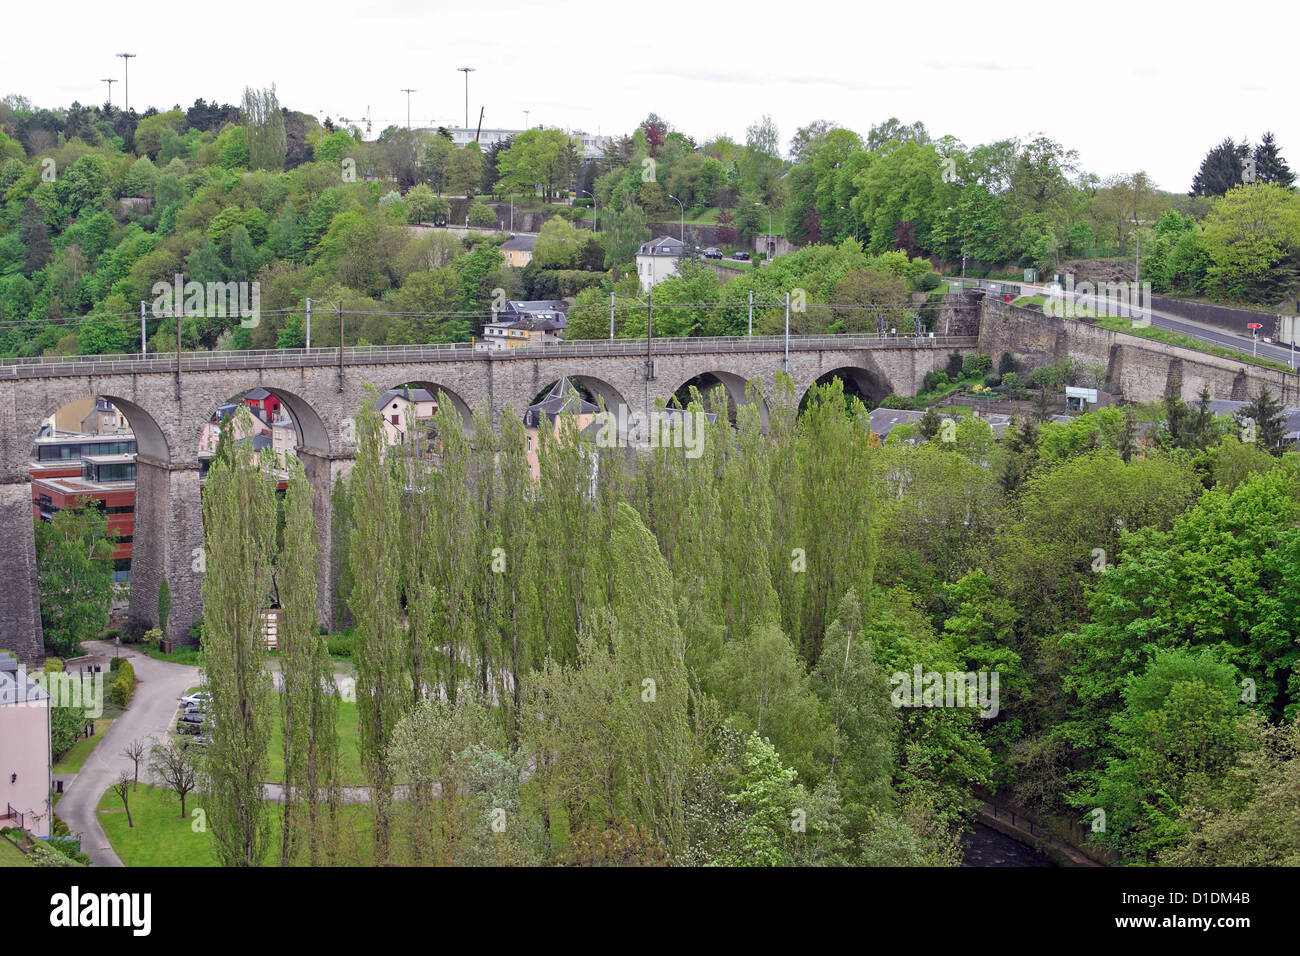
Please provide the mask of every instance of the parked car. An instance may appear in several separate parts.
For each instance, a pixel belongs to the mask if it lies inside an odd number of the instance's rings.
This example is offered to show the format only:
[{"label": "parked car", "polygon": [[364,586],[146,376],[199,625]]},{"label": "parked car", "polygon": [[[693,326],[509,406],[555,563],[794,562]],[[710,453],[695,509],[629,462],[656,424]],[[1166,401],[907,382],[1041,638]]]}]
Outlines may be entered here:
[{"label": "parked car", "polygon": [[740,251],[733,254],[732,258],[735,260],[744,261],[750,261],[750,254],[744,251]]},{"label": "parked car", "polygon": [[176,729],[177,733],[183,735],[199,735],[201,730],[201,725],[196,723],[190,723],[183,720],[177,722]]},{"label": "parked car", "polygon": [[181,715],[178,722],[190,724],[202,724],[205,719],[203,715],[186,713]]},{"label": "parked car", "polygon": [[723,254],[720,249],[713,247],[705,248],[702,254],[704,258],[719,260],[723,258]]},{"label": "parked car", "polygon": [[188,706],[206,706],[210,700],[210,695],[205,691],[200,691],[180,698],[182,704]]}]

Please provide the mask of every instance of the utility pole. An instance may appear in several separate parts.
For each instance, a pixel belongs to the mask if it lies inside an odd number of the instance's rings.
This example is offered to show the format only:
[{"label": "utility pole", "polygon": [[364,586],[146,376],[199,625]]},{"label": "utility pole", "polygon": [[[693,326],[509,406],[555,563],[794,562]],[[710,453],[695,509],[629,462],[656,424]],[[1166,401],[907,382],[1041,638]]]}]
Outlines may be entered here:
[{"label": "utility pole", "polygon": [[752,337],[753,304],[754,298],[753,290],[751,289],[748,295],[748,335]]},{"label": "utility pole", "polygon": [[143,358],[147,353],[146,324],[146,304],[145,300],[141,300],[140,305],[140,321],[141,343],[141,352]]},{"label": "utility pole", "polygon": [[311,298],[307,296],[306,301],[305,332],[305,348],[310,351],[311,319]]},{"label": "utility pole", "polygon": [[124,59],[124,101],[125,99],[124,111],[129,112],[129,59],[138,55],[131,53],[118,53],[117,56]]},{"label": "utility pole", "polygon": [[610,292],[610,338],[611,340],[615,338],[615,292]]},{"label": "utility pole", "polygon": [[111,106],[111,86],[114,82],[118,81],[114,78],[106,78],[101,81],[109,84],[108,89],[108,106],[112,107]]},{"label": "utility pole", "polygon": [[465,129],[468,130],[468,85],[469,73],[474,71],[477,68],[466,67],[462,67],[456,69],[465,74]]},{"label": "utility pole", "polygon": [[343,303],[341,299],[338,304],[339,330],[339,349],[338,392],[342,393],[344,389],[344,322]]},{"label": "utility pole", "polygon": [[409,131],[411,127],[410,98],[411,93],[418,91],[412,88],[402,88],[402,91],[407,94],[407,127]]},{"label": "utility pole", "polygon": [[525,121],[524,128],[526,131],[529,127],[529,120],[530,110],[524,110]]},{"label": "utility pole", "polygon": [[789,374],[789,342],[790,330],[789,326],[790,320],[790,292],[785,293],[785,341],[784,370],[787,375]]}]

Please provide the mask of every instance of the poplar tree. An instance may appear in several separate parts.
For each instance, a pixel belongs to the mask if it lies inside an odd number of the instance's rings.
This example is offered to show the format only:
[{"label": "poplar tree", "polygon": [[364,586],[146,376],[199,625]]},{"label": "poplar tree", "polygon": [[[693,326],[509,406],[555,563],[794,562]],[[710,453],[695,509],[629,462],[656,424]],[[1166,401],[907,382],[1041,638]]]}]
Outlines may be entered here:
[{"label": "poplar tree", "polygon": [[275,573],[282,613],[279,630],[279,649],[283,681],[281,710],[284,733],[285,800],[281,852],[281,865],[292,864],[301,841],[300,832],[295,830],[297,809],[305,804],[309,861],[317,866],[330,842],[326,814],[332,823],[338,799],[338,745],[337,726],[338,697],[325,639],[317,626],[316,609],[319,539],[312,508],[313,492],[298,457],[289,458],[290,475],[283,503],[283,539]]},{"label": "poplar tree", "polygon": [[400,556],[398,550],[401,519],[399,472],[386,453],[385,435],[371,388],[356,418],[356,461],[349,480],[354,522],[349,543],[349,564],[353,577],[350,605],[355,624],[355,661],[360,755],[363,772],[370,789],[370,803],[374,818],[374,863],[381,866],[388,861],[393,793],[387,750],[391,734],[410,700],[409,657],[400,606]]},{"label": "poplar tree", "polygon": [[[262,864],[272,829],[263,795],[270,730],[271,678],[264,665],[265,648],[261,612],[267,603],[266,584],[271,578],[276,520],[274,488],[249,444],[230,441],[228,424],[207,476],[202,498],[205,533],[206,569],[202,587],[204,606],[204,641],[201,657],[211,711],[206,725],[211,737],[200,788],[219,862],[226,866],[253,866]],[[252,432],[251,414],[241,408],[241,432]]]}]

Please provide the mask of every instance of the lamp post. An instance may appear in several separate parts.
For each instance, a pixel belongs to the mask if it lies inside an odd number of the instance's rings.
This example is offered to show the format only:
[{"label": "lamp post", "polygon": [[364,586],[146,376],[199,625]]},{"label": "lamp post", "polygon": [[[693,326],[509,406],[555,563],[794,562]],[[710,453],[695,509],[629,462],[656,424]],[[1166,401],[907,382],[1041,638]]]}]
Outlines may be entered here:
[{"label": "lamp post", "polygon": [[680,200],[673,196],[669,195],[668,198],[676,202],[681,210],[681,232],[679,237],[684,245],[684,205]]},{"label": "lamp post", "polygon": [[593,219],[593,232],[598,232],[598,199],[592,192],[585,190],[581,190],[579,195],[587,195],[592,197],[594,204]]},{"label": "lamp post", "polygon": [[411,88],[402,88],[402,91],[407,94],[407,127],[409,131],[411,127],[410,114],[410,94],[418,90]]},{"label": "lamp post", "polygon": [[106,78],[101,81],[109,84],[108,89],[108,106],[112,107],[111,106],[111,85],[117,80],[114,78]]},{"label": "lamp post", "polygon": [[129,113],[129,59],[138,55],[131,53],[118,53],[117,56],[124,59],[124,99],[125,101],[124,110]]},{"label": "lamp post", "polygon": [[468,85],[469,73],[474,71],[477,68],[466,67],[462,67],[456,69],[465,74],[465,128],[468,132]]},{"label": "lamp post", "polygon": [[768,204],[761,202],[754,202],[755,207],[766,207],[769,213],[769,231],[767,237],[766,259],[770,262],[772,257],[772,209]]}]

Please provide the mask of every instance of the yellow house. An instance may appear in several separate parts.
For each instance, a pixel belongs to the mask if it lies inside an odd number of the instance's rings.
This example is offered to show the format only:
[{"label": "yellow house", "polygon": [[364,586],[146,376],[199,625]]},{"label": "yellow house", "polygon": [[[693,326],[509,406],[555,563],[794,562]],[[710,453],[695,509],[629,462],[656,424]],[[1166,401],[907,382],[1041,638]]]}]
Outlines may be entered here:
[{"label": "yellow house", "polygon": [[536,239],[534,235],[513,235],[498,248],[505,258],[505,265],[521,268],[527,265],[531,260]]}]

